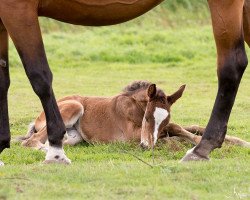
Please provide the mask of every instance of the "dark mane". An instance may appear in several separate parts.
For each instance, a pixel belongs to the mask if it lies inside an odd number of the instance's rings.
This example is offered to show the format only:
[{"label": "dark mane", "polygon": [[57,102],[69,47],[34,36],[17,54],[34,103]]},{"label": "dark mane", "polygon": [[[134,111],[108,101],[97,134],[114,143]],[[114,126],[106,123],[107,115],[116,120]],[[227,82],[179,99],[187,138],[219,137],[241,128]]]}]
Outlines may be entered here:
[{"label": "dark mane", "polygon": [[[134,93],[139,91],[140,90],[146,90],[152,83],[148,81],[135,81],[125,87],[122,91],[127,94],[134,94]],[[161,89],[157,88],[157,97],[160,98],[164,98],[166,96],[164,92]]]},{"label": "dark mane", "polygon": [[142,89],[147,89],[150,84],[152,84],[151,82],[147,81],[135,81],[125,87],[122,91],[126,93],[127,91],[128,93],[132,92]]}]

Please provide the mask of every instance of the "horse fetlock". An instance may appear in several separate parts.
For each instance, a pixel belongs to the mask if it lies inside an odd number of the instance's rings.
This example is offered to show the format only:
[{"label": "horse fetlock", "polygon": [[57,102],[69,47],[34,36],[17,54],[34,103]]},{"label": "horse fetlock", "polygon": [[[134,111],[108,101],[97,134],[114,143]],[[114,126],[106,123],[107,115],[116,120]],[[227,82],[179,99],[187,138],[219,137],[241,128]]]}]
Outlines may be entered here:
[{"label": "horse fetlock", "polygon": [[47,164],[55,163],[62,164],[71,164],[71,160],[66,157],[68,156],[66,156],[64,151],[63,148],[57,147],[49,146],[45,159],[44,163]]},{"label": "horse fetlock", "polygon": [[5,137],[7,138],[3,138],[1,141],[0,139],[0,153],[6,148],[10,148],[10,137]]},{"label": "horse fetlock", "polygon": [[[64,138],[66,131],[64,127],[64,126],[60,128],[59,129],[59,125],[56,127],[55,128],[53,124],[53,128],[52,128],[48,131],[48,140],[50,145],[53,146],[62,146],[62,142]],[[55,133],[53,134],[49,134],[50,133]]]}]

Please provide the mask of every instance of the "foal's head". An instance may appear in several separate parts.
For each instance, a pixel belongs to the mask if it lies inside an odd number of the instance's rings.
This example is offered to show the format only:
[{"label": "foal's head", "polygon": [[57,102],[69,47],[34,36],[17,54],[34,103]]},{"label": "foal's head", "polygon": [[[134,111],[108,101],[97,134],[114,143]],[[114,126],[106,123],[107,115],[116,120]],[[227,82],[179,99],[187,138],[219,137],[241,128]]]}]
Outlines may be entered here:
[{"label": "foal's head", "polygon": [[150,84],[147,90],[148,100],[145,113],[143,119],[142,125],[141,140],[141,146],[144,148],[153,147],[157,141],[158,138],[164,127],[169,123],[170,119],[170,108],[174,102],[180,98],[185,88],[185,85],[181,86],[176,92],[169,96],[165,95],[163,91],[157,89],[155,84]]}]

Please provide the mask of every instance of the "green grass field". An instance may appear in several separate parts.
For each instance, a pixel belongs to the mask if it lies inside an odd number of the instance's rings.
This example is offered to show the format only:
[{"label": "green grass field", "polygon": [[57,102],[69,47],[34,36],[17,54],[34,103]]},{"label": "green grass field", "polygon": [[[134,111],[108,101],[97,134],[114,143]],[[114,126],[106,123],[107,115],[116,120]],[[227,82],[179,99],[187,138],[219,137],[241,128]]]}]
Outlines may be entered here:
[{"label": "green grass field", "polygon": [[[167,93],[172,93],[183,84],[188,84],[183,96],[172,108],[172,121],[185,125],[198,124],[204,127],[208,120],[214,101],[217,89],[216,62],[216,51],[207,8],[201,1],[197,0],[202,8],[200,12],[186,0],[183,5],[189,9],[180,8],[175,12],[176,4],[165,4],[144,16],[131,22],[117,26],[97,28],[87,28],[75,27],[42,19],[44,41],[50,65],[54,75],[53,87],[57,98],[72,94],[110,96],[119,93],[124,86],[135,80],[148,80],[155,83]],[[65,148],[66,153],[72,161],[72,165],[68,166],[52,165],[43,165],[44,153],[37,151],[23,148],[18,144],[12,143],[12,148],[4,151],[0,156],[6,165],[0,169],[0,199],[130,199],[250,199],[250,149],[225,145],[211,154],[211,162],[181,164],[177,163],[191,146],[187,144],[173,142],[167,144],[161,143],[156,147],[153,164],[151,151],[142,151],[136,143],[98,144],[94,146],[84,144]],[[11,69],[11,85],[9,93],[9,104],[11,131],[13,138],[26,133],[27,126],[37,115],[41,110],[40,102],[32,90],[12,43],[10,53]],[[249,68],[245,72],[229,122],[228,133],[250,141],[250,77]],[[123,152],[131,153],[155,166],[151,168],[129,154]]]}]

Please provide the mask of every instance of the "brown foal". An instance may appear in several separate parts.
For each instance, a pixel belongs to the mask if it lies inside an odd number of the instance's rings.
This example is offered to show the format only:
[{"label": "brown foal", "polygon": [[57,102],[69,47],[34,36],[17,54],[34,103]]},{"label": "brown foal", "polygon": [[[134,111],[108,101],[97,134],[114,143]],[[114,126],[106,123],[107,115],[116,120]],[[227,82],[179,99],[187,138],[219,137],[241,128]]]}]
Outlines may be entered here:
[{"label": "brown foal", "polygon": [[[8,38],[8,33],[13,41],[22,61],[27,75],[35,92],[40,99],[46,116],[48,137],[50,147],[48,154],[55,155],[63,153],[62,142],[65,132],[65,127],[55,99],[52,87],[52,74],[49,68],[45,52],[38,20],[38,16],[48,17],[68,23],[81,25],[98,26],[115,24],[124,22],[139,16],[148,11],[164,0],[1,0],[0,5],[0,153],[6,148],[10,148],[10,136],[8,112],[7,97],[9,85]],[[208,156],[213,149],[221,147],[226,134],[228,121],[238,88],[240,81],[248,62],[245,51],[244,40],[250,45],[250,0],[207,0],[210,8],[215,39],[217,48],[218,62],[218,80],[219,82],[217,96],[211,116],[201,141],[193,150],[189,151],[183,159],[183,161],[209,159]],[[68,158],[65,155],[65,162],[69,162]]]},{"label": "brown foal", "polygon": [[[154,146],[159,138],[163,138],[177,136],[182,138],[197,146],[205,129],[198,126],[192,126],[183,128],[177,124],[169,123],[170,119],[170,109],[173,103],[181,97],[185,87],[184,85],[172,95],[167,95],[161,90],[155,87],[156,85],[146,81],[136,81],[126,87],[121,94],[111,97],[87,97],[75,95],[63,98],[58,101],[58,106],[67,131],[66,138],[64,144],[74,145],[84,140],[89,143],[100,142],[107,143],[117,141],[138,141],[143,148],[150,148]],[[47,152],[48,150],[44,143],[47,141],[47,135],[46,120],[44,112],[41,112],[34,122],[29,128],[27,135],[23,139],[22,145],[24,146],[42,150]],[[250,147],[250,143],[244,141],[238,138],[227,136],[226,139],[233,144]],[[54,162],[54,158],[47,154],[46,158],[46,162]],[[57,154],[57,159],[64,158]]]}]

